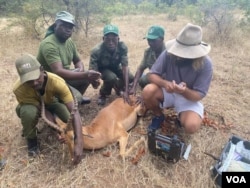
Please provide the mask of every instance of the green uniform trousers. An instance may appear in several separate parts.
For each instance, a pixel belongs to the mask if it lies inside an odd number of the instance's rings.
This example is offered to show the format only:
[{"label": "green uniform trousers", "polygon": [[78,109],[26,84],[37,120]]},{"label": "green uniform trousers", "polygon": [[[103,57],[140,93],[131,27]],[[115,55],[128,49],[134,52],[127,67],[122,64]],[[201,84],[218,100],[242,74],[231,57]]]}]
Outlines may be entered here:
[{"label": "green uniform trousers", "polygon": [[[120,90],[124,90],[125,83],[124,82],[122,69],[113,70],[107,69],[105,69],[100,71],[102,75],[103,83],[100,90],[100,95],[110,95],[111,93],[112,88],[115,87]],[[134,77],[129,71],[129,83],[133,81]]]},{"label": "green uniform trousers", "polygon": [[[37,131],[36,126],[41,115],[40,109],[35,106],[36,105],[28,104],[24,104],[20,105],[20,104],[16,107],[16,111],[17,115],[21,120],[21,123],[23,127],[22,134],[25,138],[30,139],[36,138],[37,134]],[[68,118],[69,118],[70,114],[66,106],[62,103],[58,102],[55,102],[53,103],[44,107],[53,114],[56,114],[62,121],[67,122]]]},{"label": "green uniform trousers", "polygon": [[66,80],[66,81],[69,85],[72,92],[72,93],[77,100],[79,104],[80,103],[81,103],[83,95],[85,92],[90,83],[89,82],[88,80]]},{"label": "green uniform trousers", "polygon": [[140,77],[139,82],[139,84],[142,90],[147,84],[149,84],[150,83],[148,79],[146,74],[144,74]]}]

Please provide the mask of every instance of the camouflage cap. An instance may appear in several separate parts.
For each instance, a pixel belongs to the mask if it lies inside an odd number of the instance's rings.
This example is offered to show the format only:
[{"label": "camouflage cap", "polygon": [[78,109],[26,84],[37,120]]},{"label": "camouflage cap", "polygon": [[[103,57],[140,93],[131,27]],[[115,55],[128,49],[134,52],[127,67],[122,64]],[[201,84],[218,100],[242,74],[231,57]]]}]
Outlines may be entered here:
[{"label": "camouflage cap", "polygon": [[119,30],[117,26],[115,25],[109,24],[105,26],[103,30],[103,34],[104,36],[110,33],[115,33],[113,34],[119,35]]},{"label": "camouflage cap", "polygon": [[165,31],[163,27],[155,25],[153,26],[151,26],[148,31],[146,37],[145,35],[144,39],[153,39],[151,40],[159,38],[164,38]]},{"label": "camouflage cap", "polygon": [[55,21],[60,20],[64,21],[65,22],[71,23],[71,24],[75,25],[75,20],[73,15],[66,11],[61,11],[56,14],[56,18]]},{"label": "camouflage cap", "polygon": [[31,80],[35,80],[39,78],[40,74],[40,64],[35,57],[29,54],[25,54],[17,59],[15,63],[16,68],[18,73],[20,77],[20,80],[22,84],[26,82]]}]

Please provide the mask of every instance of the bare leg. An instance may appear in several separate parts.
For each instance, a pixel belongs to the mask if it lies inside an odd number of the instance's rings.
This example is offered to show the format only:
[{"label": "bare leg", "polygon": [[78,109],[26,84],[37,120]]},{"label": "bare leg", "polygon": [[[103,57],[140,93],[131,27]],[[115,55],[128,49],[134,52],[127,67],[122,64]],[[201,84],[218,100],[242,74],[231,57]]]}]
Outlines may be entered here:
[{"label": "bare leg", "polygon": [[181,124],[184,128],[186,133],[187,133],[191,134],[196,132],[201,127],[202,119],[198,114],[192,111],[184,111],[186,112],[181,112],[180,117]]},{"label": "bare leg", "polygon": [[149,84],[147,85],[146,85],[142,92],[142,97],[145,104],[146,108],[150,110],[157,116],[163,115],[162,114],[162,110],[159,106],[160,103],[163,102],[163,97],[164,99],[163,93],[161,88],[154,84]]},{"label": "bare leg", "polygon": [[134,143],[126,152],[125,156],[131,155],[129,154],[135,149],[142,143],[144,143],[145,149],[147,145],[146,142],[146,141],[144,137],[142,137]]},{"label": "bare leg", "polygon": [[164,120],[165,118],[161,108],[159,106],[163,99],[164,98],[163,93],[161,88],[154,84],[149,84],[143,89],[142,93],[142,97],[146,108],[150,110],[154,113],[155,117],[152,118],[152,121],[148,128],[148,131],[155,131],[160,128],[161,124]]}]

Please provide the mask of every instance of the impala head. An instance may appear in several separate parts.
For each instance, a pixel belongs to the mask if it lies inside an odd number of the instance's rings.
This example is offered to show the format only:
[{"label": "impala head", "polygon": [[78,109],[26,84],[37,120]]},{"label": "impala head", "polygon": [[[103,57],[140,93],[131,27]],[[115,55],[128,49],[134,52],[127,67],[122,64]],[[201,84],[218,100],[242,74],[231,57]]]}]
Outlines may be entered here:
[{"label": "impala head", "polygon": [[45,114],[45,107],[44,102],[45,101],[41,100],[41,116],[45,123],[49,126],[56,130],[63,138],[65,138],[66,143],[68,146],[71,157],[72,159],[74,155],[74,134],[72,130],[67,130],[67,124],[62,121],[56,115],[55,118],[56,123],[52,122],[53,121],[48,120]]},{"label": "impala head", "polygon": [[144,116],[147,110],[140,96],[138,96],[130,95],[131,105],[136,107],[136,111],[138,116]]}]

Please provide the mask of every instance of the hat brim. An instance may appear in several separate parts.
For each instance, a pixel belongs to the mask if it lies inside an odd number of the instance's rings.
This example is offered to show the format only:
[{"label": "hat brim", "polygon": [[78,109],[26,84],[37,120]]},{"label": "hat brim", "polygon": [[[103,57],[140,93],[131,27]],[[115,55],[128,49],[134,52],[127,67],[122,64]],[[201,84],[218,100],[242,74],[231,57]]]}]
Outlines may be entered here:
[{"label": "hat brim", "polygon": [[111,33],[117,35],[117,36],[120,35],[116,32],[112,31],[107,31],[109,32],[106,32],[105,31],[104,36]]},{"label": "hat brim", "polygon": [[40,68],[35,70],[34,70],[25,74],[20,77],[20,80],[22,84],[28,81],[35,80],[39,78],[40,74]]},{"label": "hat brim", "polygon": [[159,36],[151,35],[148,35],[142,39],[149,39],[153,40],[159,38]]},{"label": "hat brim", "polygon": [[166,45],[167,52],[177,56],[180,57],[189,59],[193,59],[205,56],[206,55],[210,52],[211,48],[211,46],[203,42],[201,42],[201,44],[194,46],[189,46],[181,44],[176,41],[176,39],[172,39],[172,40],[167,41],[165,45]]},{"label": "hat brim", "polygon": [[69,23],[75,26],[75,23],[73,21],[66,19],[60,18],[56,20],[61,20],[65,22]]}]

